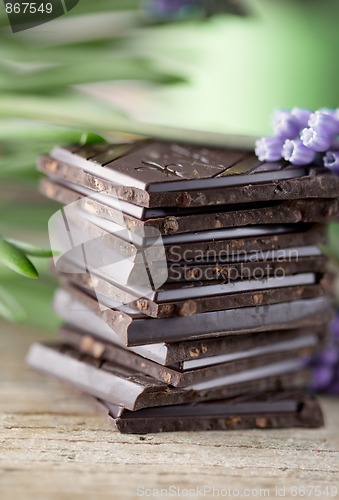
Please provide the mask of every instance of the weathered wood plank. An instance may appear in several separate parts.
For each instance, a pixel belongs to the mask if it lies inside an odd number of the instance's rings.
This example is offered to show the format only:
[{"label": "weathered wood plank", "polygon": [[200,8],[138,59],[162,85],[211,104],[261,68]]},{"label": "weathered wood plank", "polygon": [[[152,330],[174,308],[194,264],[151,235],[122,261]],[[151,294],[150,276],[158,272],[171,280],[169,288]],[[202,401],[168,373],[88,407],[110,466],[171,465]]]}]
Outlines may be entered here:
[{"label": "weathered wood plank", "polygon": [[[113,430],[101,417],[97,416],[85,398],[54,381],[26,370],[23,361],[29,345],[34,340],[46,339],[49,334],[22,326],[7,325],[2,323],[0,341],[1,390],[0,395],[1,426],[0,431],[0,499],[73,499],[138,498],[148,488],[211,488],[206,493],[205,498],[216,497],[218,492],[229,498],[278,497],[276,487],[285,499],[302,498],[303,489],[298,496],[291,487],[331,486],[339,489],[338,472],[338,451],[339,399],[322,399],[326,417],[326,428],[317,430],[286,430],[189,433],[174,433],[140,436],[122,435]],[[199,497],[199,492],[186,495],[185,499]],[[309,488],[310,494],[303,497],[316,498]],[[323,494],[320,498],[334,498]]]}]

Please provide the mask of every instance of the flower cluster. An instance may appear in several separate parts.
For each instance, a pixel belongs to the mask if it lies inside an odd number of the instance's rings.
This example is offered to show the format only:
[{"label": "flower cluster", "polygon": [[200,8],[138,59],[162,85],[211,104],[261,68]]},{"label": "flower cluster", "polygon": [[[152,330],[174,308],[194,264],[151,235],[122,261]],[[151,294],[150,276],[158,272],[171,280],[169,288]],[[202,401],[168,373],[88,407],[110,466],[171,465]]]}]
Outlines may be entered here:
[{"label": "flower cluster", "polygon": [[319,354],[311,359],[310,364],[313,374],[312,388],[317,391],[332,394],[339,395],[339,313],[337,313],[336,317],[332,323],[331,328],[331,335],[330,340],[325,349]]},{"label": "flower cluster", "polygon": [[216,14],[224,14],[230,13],[238,15],[247,15],[247,9],[240,0],[143,0],[142,7],[148,18],[155,21],[159,21],[163,22],[185,20],[200,18],[201,19],[207,18]]},{"label": "flower cluster", "polygon": [[324,166],[339,174],[339,144],[338,140],[339,130],[339,108],[334,110],[325,108],[313,112],[306,109],[294,108],[290,111],[286,110],[279,110],[274,114],[273,121],[274,136],[270,137],[264,137],[256,141],[255,152],[260,161],[265,161],[272,162],[284,159],[295,165],[306,165],[316,161],[321,161]]},{"label": "flower cluster", "polygon": [[168,16],[177,13],[182,9],[189,7],[200,6],[203,2],[200,0],[148,0],[145,2],[147,10],[151,11],[151,12],[160,16]]}]

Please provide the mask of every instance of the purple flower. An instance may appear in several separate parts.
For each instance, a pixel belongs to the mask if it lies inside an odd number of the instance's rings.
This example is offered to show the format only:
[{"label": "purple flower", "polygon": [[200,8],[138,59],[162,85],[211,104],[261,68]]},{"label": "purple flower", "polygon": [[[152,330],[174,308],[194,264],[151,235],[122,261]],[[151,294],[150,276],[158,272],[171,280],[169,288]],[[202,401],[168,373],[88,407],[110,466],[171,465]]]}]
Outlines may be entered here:
[{"label": "purple flower", "polygon": [[332,373],[332,367],[321,364],[321,365],[315,368],[313,372],[312,384],[312,388],[317,391],[322,391],[326,389],[330,384],[331,383],[333,374]]},{"label": "purple flower", "polygon": [[188,7],[201,6],[202,2],[198,0],[146,0],[146,9],[151,13],[153,13],[158,16],[171,16],[176,13],[183,9]]},{"label": "purple flower", "polygon": [[300,137],[302,142],[306,147],[315,152],[324,152],[330,148],[333,140],[333,135],[327,132],[319,127],[315,128],[311,127],[310,128],[306,128],[302,130]]},{"label": "purple flower", "polygon": [[333,345],[328,347],[323,351],[322,356],[322,360],[326,366],[335,366],[339,359],[339,352],[337,348]]},{"label": "purple flower", "polygon": [[327,111],[320,111],[320,110],[311,114],[308,122],[308,126],[313,129],[317,130],[321,135],[325,135],[333,138],[333,137],[339,133],[339,125],[336,119],[333,114],[331,114]]},{"label": "purple flower", "polygon": [[318,112],[319,111],[323,113],[328,114],[333,116],[335,114],[336,110],[332,108],[328,108],[324,107],[325,108],[319,108]]},{"label": "purple flower", "polygon": [[320,108],[318,111],[331,116],[332,117],[339,123],[339,109],[325,108]]},{"label": "purple flower", "polygon": [[297,118],[292,115],[290,111],[284,110],[279,110],[274,113],[273,119],[273,129],[276,136],[285,139],[292,139],[298,136],[299,132],[302,127],[300,126]]},{"label": "purple flower", "polygon": [[298,121],[299,127],[299,133],[303,128],[307,127],[309,119],[312,113],[312,111],[311,110],[295,107],[291,110],[291,115]]},{"label": "purple flower", "polygon": [[264,137],[256,141],[255,148],[255,153],[257,157],[258,157],[260,161],[265,161],[272,162],[280,160],[282,156],[281,154],[282,148],[284,142],[282,139],[275,137]]},{"label": "purple flower", "polygon": [[339,346],[334,344],[332,345],[328,345],[323,352],[313,357],[310,361],[310,365],[313,369],[312,386],[313,389],[319,391],[324,391],[339,394]]},{"label": "purple flower", "polygon": [[282,151],[282,155],[285,160],[290,162],[295,165],[306,165],[311,163],[315,160],[316,154],[315,152],[309,149],[298,139],[294,140],[286,140],[283,146]]},{"label": "purple flower", "polygon": [[330,328],[332,336],[335,342],[337,342],[339,346],[339,313],[337,313],[331,323]]},{"label": "purple flower", "polygon": [[324,157],[324,166],[329,169],[339,174],[339,151],[328,151]]},{"label": "purple flower", "polygon": [[339,370],[337,370],[337,374],[334,376],[334,380],[326,392],[331,395],[339,396]]}]

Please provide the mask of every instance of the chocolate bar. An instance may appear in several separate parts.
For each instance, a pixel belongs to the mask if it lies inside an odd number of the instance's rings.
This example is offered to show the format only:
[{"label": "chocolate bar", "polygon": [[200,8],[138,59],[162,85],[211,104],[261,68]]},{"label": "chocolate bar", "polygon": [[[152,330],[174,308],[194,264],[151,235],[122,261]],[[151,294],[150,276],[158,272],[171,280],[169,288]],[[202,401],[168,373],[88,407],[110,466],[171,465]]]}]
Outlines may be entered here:
[{"label": "chocolate bar", "polygon": [[275,390],[284,388],[299,387],[308,382],[308,372],[302,366],[302,362],[298,359],[288,359],[263,366],[223,376],[219,378],[183,388],[176,388],[142,373],[138,373],[127,367],[123,367],[119,364],[100,360],[82,354],[68,346],[57,344],[33,344],[27,356],[28,366],[42,372],[53,376],[73,386],[81,391],[114,404],[133,411],[150,407],[194,403],[201,401],[220,399],[246,393]]},{"label": "chocolate bar", "polygon": [[121,432],[139,433],[181,430],[272,428],[296,426],[317,427],[324,423],[317,401],[301,390],[308,385],[309,375],[305,362],[324,342],[328,322],[333,316],[331,304],[325,293],[330,280],[326,270],[326,257],[322,256],[318,245],[326,242],[326,222],[339,216],[339,178],[332,172],[317,165],[295,166],[286,162],[262,163],[251,153],[149,140],[54,148],[50,154],[39,158],[38,169],[49,176],[41,181],[40,191],[65,205],[49,221],[51,246],[55,251],[53,269],[64,289],[56,293],[55,308],[67,323],[59,330],[59,343],[33,345],[27,359],[29,366],[50,375],[89,395]]},{"label": "chocolate bar", "polygon": [[132,309],[154,318],[163,318],[177,316],[192,316],[192,314],[268,304],[273,304],[290,301],[318,297],[325,293],[316,276],[312,273],[299,274],[277,278],[269,277],[262,280],[242,280],[217,285],[212,282],[185,284],[168,284],[155,291],[151,291],[134,288],[127,288],[98,276],[103,276],[99,269],[87,274],[80,266],[77,274],[70,274],[56,273],[67,278],[71,283],[96,295],[101,304],[109,308],[120,309],[123,303]]},{"label": "chocolate bar", "polygon": [[[110,254],[115,251],[106,246],[105,240],[97,244],[83,248],[73,249],[63,255],[52,268],[52,272],[79,273],[79,268],[90,270],[91,274],[100,275],[100,267],[104,267],[105,279],[115,281],[125,287],[132,286],[139,283],[145,282],[149,279],[146,269],[147,267],[152,276],[163,276],[162,283],[177,283],[188,282],[192,285],[197,282],[214,281],[223,281],[230,282],[245,279],[263,279],[270,276],[278,277],[287,276],[299,273],[312,272],[318,275],[324,274],[327,269],[327,257],[321,255],[318,246],[306,246],[294,248],[286,248],[274,251],[262,251],[239,255],[230,255],[230,258],[224,258],[222,254],[217,262],[197,262],[183,261],[168,263],[162,259],[157,260],[157,253],[147,253],[151,258],[145,262],[137,251],[132,255],[129,249],[121,261],[117,252],[112,259],[112,264],[108,266],[107,256],[105,250]],[[84,256],[83,251],[86,251],[86,260]]]},{"label": "chocolate bar", "polygon": [[319,198],[337,198],[339,187],[339,178],[334,174],[314,165],[307,167],[298,167],[283,163],[260,163],[254,155],[237,151],[200,148],[185,145],[164,143],[153,141],[146,141],[133,144],[99,145],[70,148],[55,148],[49,156],[41,157],[38,164],[39,169],[52,176],[99,191],[114,191],[117,197],[133,204],[148,207],[185,207],[236,204],[272,200]]},{"label": "chocolate bar", "polygon": [[[193,368],[211,363],[208,358],[216,359],[222,354],[231,354],[269,346],[307,336],[313,335],[317,337],[319,346],[323,342],[327,332],[326,324],[321,326],[301,329],[293,329],[278,331],[255,332],[254,334],[230,335],[223,337],[213,338],[191,341],[184,341],[176,343],[161,343],[125,348],[130,351],[164,366],[176,366],[182,369]],[[125,347],[119,336],[100,318],[82,304],[78,302],[69,294],[60,288],[55,294],[54,309],[65,320],[67,328],[81,332],[83,336],[91,337],[94,342],[94,347],[90,344],[96,352],[102,352],[101,342]]]},{"label": "chocolate bar", "polygon": [[207,230],[263,224],[284,224],[304,222],[309,223],[321,223],[338,217],[339,203],[337,199],[310,200],[291,200],[280,202],[257,203],[254,207],[250,204],[238,206],[199,207],[195,209],[174,209],[168,208],[148,209],[125,202],[112,196],[94,191],[71,183],[59,182],[51,179],[43,178],[40,182],[40,191],[47,197],[66,205],[81,200],[83,209],[91,214],[119,224],[123,215],[124,224],[130,229],[137,228],[142,229],[150,227],[157,229],[162,235],[175,234]]},{"label": "chocolate bar", "polygon": [[[318,283],[321,279],[322,275],[317,275],[313,272],[293,274],[285,276],[284,269],[282,266],[280,272],[281,274],[275,277],[264,277],[261,279],[241,279],[223,283],[210,281],[187,283],[166,283],[154,290],[149,291],[146,298],[151,301],[158,303],[163,303],[173,301],[178,302],[189,299],[196,299],[200,297],[223,296],[252,292],[290,287],[305,287]],[[79,280],[79,286],[95,289],[113,301],[126,303],[139,295],[139,291],[136,287],[128,286],[121,287],[119,282],[117,282],[107,273],[105,268],[93,269],[89,274],[80,262],[79,264],[74,263],[71,273],[59,273],[63,276],[67,277],[76,284]],[[57,269],[53,268],[54,272],[58,274]]]},{"label": "chocolate bar", "polygon": [[95,240],[99,243],[103,240],[106,246],[121,256],[121,261],[134,255],[138,249],[143,250],[148,248],[152,245],[159,253],[163,251],[168,262],[192,261],[217,261],[221,258],[230,259],[252,252],[264,252],[274,250],[293,248],[302,246],[315,245],[326,242],[326,230],[324,225],[317,224],[311,225],[305,224],[248,226],[243,228],[233,228],[165,236],[157,238],[153,236],[146,238],[134,231],[129,231],[118,225],[104,219],[74,210],[69,206],[64,209],[63,213],[67,220],[68,231],[73,229],[87,236],[87,241]]},{"label": "chocolate bar", "polygon": [[316,428],[324,425],[322,411],[315,397],[303,392],[289,392],[266,393],[262,395],[251,395],[227,400],[144,409],[133,412],[104,401],[96,401],[100,413],[105,415],[109,422],[122,433],[142,434],[148,433],[184,431],[263,429],[303,427]]},{"label": "chocolate bar", "polygon": [[[247,279],[271,276],[278,276],[283,271],[285,276],[292,275],[298,273],[313,272],[317,274],[323,274],[327,269],[328,258],[323,255],[319,255],[320,250],[316,247],[299,247],[299,249],[281,249],[281,257],[279,257],[279,252],[260,259],[260,254],[257,255],[249,254],[248,258],[253,260],[240,259],[232,262],[223,261],[214,263],[194,263],[184,262],[174,263],[168,266],[168,274],[167,283],[193,282],[216,281]],[[136,264],[130,273],[129,280],[133,281],[134,277],[140,270],[140,265]],[[314,256],[303,256],[303,251],[308,252],[314,252]],[[156,273],[156,262],[154,269]]]},{"label": "chocolate bar", "polygon": [[101,360],[109,361],[131,369],[151,376],[156,379],[177,387],[182,387],[194,385],[210,380],[216,379],[223,376],[279,362],[279,361],[297,358],[304,359],[309,358],[319,346],[318,337],[314,335],[309,335],[287,341],[283,340],[274,344],[263,347],[257,347],[255,343],[251,348],[245,351],[219,355],[192,362],[185,362],[167,367],[161,365],[128,350],[104,341],[99,341],[93,337],[85,334],[71,326],[66,326],[59,331],[59,338],[62,343],[73,347],[80,352]]},{"label": "chocolate bar", "polygon": [[[179,281],[184,271],[184,279],[192,282],[200,276],[202,281],[223,277],[229,280],[247,278],[254,274],[255,279],[273,274],[291,274],[307,269],[307,260],[303,262],[303,258],[318,257],[325,269],[325,257],[321,256],[319,248],[314,245],[307,245],[308,241],[324,237],[324,230],[316,226],[310,231],[308,226],[279,226],[279,230],[274,226],[268,225],[266,231],[263,226],[248,229],[226,230],[227,236],[245,236],[245,240],[232,240],[232,247],[227,246],[230,241],[208,242],[208,236],[220,237],[220,231],[195,233],[184,235],[187,239],[191,238],[191,246],[187,243],[167,245],[168,237],[144,239],[126,229],[117,228],[114,234],[110,233],[113,227],[100,228],[95,222],[84,220],[80,212],[67,207],[53,216],[53,237],[57,236],[52,247],[59,249],[60,256],[57,260],[57,270],[67,272],[79,272],[74,268],[81,266],[95,272],[103,266],[106,277],[123,285],[149,283],[148,268],[155,283],[161,277],[160,286],[169,279]],[[246,251],[255,234],[254,242],[259,247],[265,234],[270,233],[272,242],[281,248],[274,249],[261,248],[256,251]],[[172,250],[172,261],[167,261],[164,243],[167,247],[167,253]],[[205,238],[205,251],[199,247],[199,238]],[[288,248],[278,244],[284,236]],[[293,241],[297,237],[301,246],[293,247]],[[313,259],[309,270],[313,271],[313,266],[317,267]],[[131,239],[139,239],[138,243],[141,247],[131,241]],[[293,234],[293,230],[304,231],[299,234]],[[300,270],[296,264],[300,262]],[[243,242],[251,238],[250,242]],[[216,243],[220,248],[215,248]]]},{"label": "chocolate bar", "polygon": [[104,320],[115,332],[119,336],[126,346],[133,346],[163,342],[176,342],[186,340],[193,340],[201,338],[219,337],[236,333],[239,334],[262,331],[280,330],[318,326],[322,325],[333,316],[333,312],[329,300],[323,297],[269,305],[203,313],[199,313],[189,317],[175,317],[159,319],[150,318],[136,313],[100,307],[96,299],[81,288],[73,286],[65,281],[62,281],[64,287],[75,299],[83,304]]}]

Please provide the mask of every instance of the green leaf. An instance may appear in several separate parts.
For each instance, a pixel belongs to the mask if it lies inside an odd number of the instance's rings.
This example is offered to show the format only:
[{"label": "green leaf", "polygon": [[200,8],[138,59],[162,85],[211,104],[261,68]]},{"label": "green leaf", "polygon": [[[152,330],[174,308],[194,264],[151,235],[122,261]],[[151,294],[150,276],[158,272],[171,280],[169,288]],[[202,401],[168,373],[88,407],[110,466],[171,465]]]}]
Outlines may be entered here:
[{"label": "green leaf", "polygon": [[15,322],[23,322],[26,318],[26,314],[24,310],[17,300],[4,288],[0,286],[0,315],[8,321]]},{"label": "green leaf", "polygon": [[53,252],[51,249],[38,247],[35,246],[24,242],[13,239],[7,239],[6,241],[15,246],[17,249],[21,250],[24,254],[32,256],[41,257],[51,257],[53,256]]},{"label": "green leaf", "polygon": [[153,137],[168,140],[188,142],[199,144],[203,143],[207,145],[235,148],[253,149],[255,138],[248,136],[231,135],[223,133],[212,133],[196,130],[182,129],[149,123],[141,123],[129,118],[108,102],[78,93],[69,91],[70,92],[58,96],[49,98],[22,94],[0,94],[0,117],[16,117],[32,119],[70,126],[103,132],[104,137],[110,138],[110,132],[117,131],[128,134]]},{"label": "green leaf", "polygon": [[336,251],[336,252],[339,256],[339,223],[335,222],[333,222],[328,225],[328,243],[331,248]]},{"label": "green leaf", "polygon": [[327,225],[327,241],[326,245],[321,245],[321,249],[324,254],[331,258],[333,262],[339,265],[339,224],[336,222],[332,222]]},{"label": "green leaf", "polygon": [[337,265],[339,265],[339,256],[338,252],[336,253],[331,247],[326,245],[321,244],[319,245],[318,245],[322,253],[328,257]]},{"label": "green leaf", "polygon": [[20,203],[16,203],[0,204],[0,234],[7,234],[11,237],[16,236],[22,237],[19,232],[31,231],[35,230],[40,231],[45,231],[50,217],[60,208],[60,205],[52,203],[39,203],[41,204]]},{"label": "green leaf", "polygon": [[55,144],[77,144],[100,143],[105,142],[102,136],[93,133],[86,130],[79,130],[58,125],[49,125],[45,123],[36,122],[28,120],[12,119],[0,120],[0,141],[4,141],[14,143],[13,152],[17,153],[17,145],[19,141],[24,143],[24,150],[22,154],[24,156],[28,148],[34,151],[38,148],[41,150],[52,147]]},{"label": "green leaf", "polygon": [[7,275],[3,280],[1,275],[0,279],[1,283],[9,293],[11,293],[22,306],[26,312],[26,316],[25,323],[51,331],[55,331],[55,329],[61,325],[62,320],[56,316],[52,308],[52,302],[54,293],[57,286],[56,280],[51,281],[52,277],[46,277],[41,272],[41,277],[38,281],[26,280],[15,274],[11,277]]},{"label": "green leaf", "polygon": [[4,264],[4,265],[17,273],[29,278],[36,279],[38,278],[38,273],[35,267],[22,251],[8,241],[1,239],[0,242],[0,263]]}]

